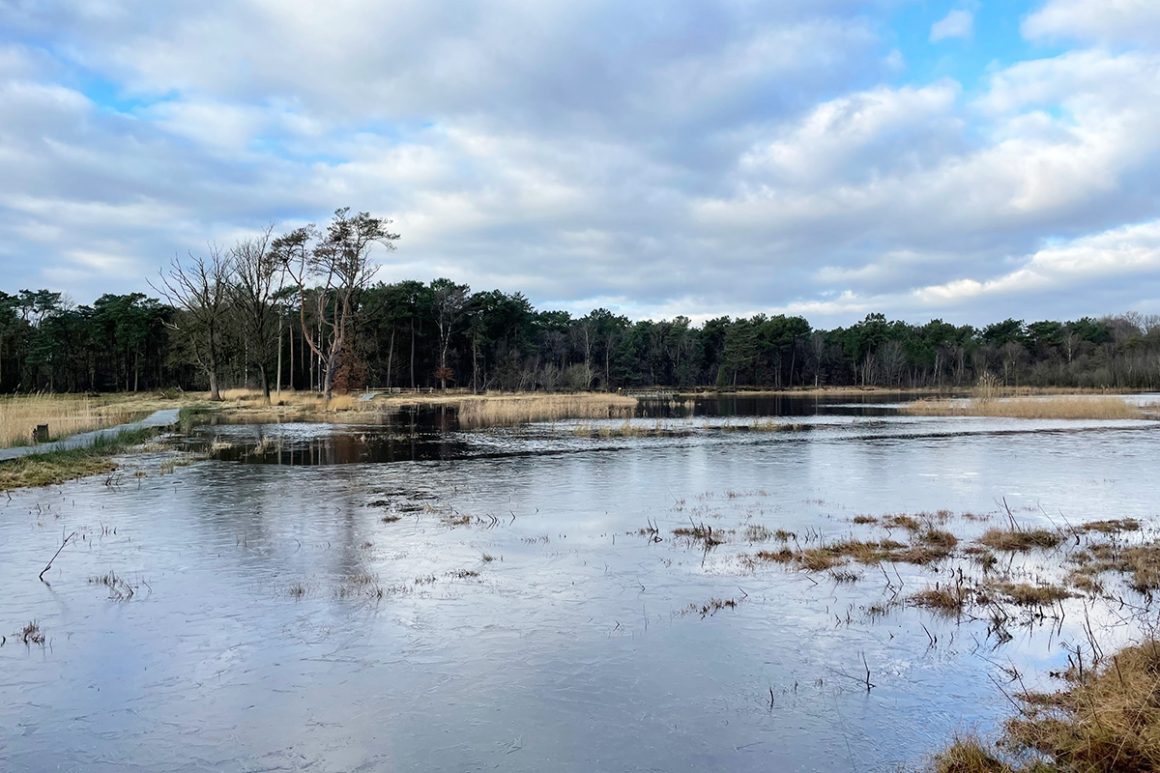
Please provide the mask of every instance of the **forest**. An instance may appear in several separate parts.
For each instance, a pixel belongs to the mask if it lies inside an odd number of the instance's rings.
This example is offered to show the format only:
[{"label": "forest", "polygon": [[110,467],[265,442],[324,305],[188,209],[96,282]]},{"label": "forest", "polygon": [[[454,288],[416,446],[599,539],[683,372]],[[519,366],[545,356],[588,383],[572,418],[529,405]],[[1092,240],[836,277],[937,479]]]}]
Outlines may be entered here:
[{"label": "forest", "polygon": [[986,372],[1006,386],[1160,389],[1160,316],[1131,313],[1066,321],[1005,319],[980,328],[934,320],[917,325],[872,313],[851,326],[816,330],[801,316],[721,317],[696,325],[687,318],[635,321],[600,307],[579,318],[564,311],[536,309],[522,293],[473,289],[446,279],[374,282],[373,247],[394,248],[388,220],[340,209],[324,228],[310,226],[276,237],[271,229],[229,247],[176,259],[151,283],[156,297],[138,292],[102,295],[90,305],[77,305],[52,290],[0,291],[0,392],[131,391],[171,388],[218,391],[225,386],[346,392],[365,388],[574,391],[637,388],[872,386],[894,388],[949,388],[973,384]]}]

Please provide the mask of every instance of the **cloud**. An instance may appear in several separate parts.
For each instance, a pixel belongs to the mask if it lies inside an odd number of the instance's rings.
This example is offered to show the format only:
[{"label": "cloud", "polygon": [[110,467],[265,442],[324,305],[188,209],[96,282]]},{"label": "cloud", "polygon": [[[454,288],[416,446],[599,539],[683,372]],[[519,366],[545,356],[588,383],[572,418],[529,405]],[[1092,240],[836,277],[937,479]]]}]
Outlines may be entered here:
[{"label": "cloud", "polygon": [[1152,46],[1160,45],[1160,5],[1152,0],[1049,0],[1044,6],[1029,16],[1022,24],[1022,34],[1033,40],[1078,40],[1109,44],[1135,44]]},{"label": "cloud", "polygon": [[947,15],[932,25],[929,37],[930,42],[934,43],[950,39],[969,39],[973,33],[974,17],[972,12],[964,9],[953,9]]},{"label": "cloud", "polygon": [[324,6],[259,0],[167,4],[0,3],[0,178],[16,182],[0,189],[0,289],[52,285],[85,302],[101,292],[147,289],[144,279],[173,256],[265,226],[324,220],[335,207],[347,204],[395,218],[399,251],[381,255],[383,280],[447,275],[481,289],[524,290],[535,303],[577,310],[606,304],[636,315],[713,315],[789,311],[841,323],[870,311],[982,318],[1026,291],[1039,311],[1089,303],[1099,313],[1160,296],[1149,261],[1094,261],[1083,279],[1040,256],[1060,246],[1111,253],[1107,235],[1155,221],[1160,173],[1160,52],[1141,41],[1104,32],[1077,38],[1059,14],[1088,6],[1051,1],[1024,21],[1025,35],[1081,40],[1052,53],[1011,51],[976,83],[921,76],[922,51],[909,51],[887,30],[892,2],[784,0],[778,3],[524,3],[502,0],[467,9],[449,2],[337,0]]}]

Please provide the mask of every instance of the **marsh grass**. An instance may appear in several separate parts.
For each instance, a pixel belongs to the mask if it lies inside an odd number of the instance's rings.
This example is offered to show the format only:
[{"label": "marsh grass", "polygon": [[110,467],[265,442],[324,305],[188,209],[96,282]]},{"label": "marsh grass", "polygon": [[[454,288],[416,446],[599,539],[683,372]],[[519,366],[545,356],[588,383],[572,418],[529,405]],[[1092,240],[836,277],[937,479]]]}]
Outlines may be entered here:
[{"label": "marsh grass", "polygon": [[673,530],[674,536],[685,538],[709,548],[724,544],[725,540],[725,532],[719,529],[715,530],[702,522],[698,524],[691,523],[689,527],[680,527]]},{"label": "marsh grass", "polygon": [[0,397],[0,448],[31,445],[32,431],[37,425],[47,424],[49,428],[49,440],[56,440],[76,434],[139,420],[148,414],[152,408],[147,406],[143,398],[129,397],[92,397],[80,395],[42,394]]},{"label": "marsh grass", "polygon": [[[951,556],[959,540],[949,531],[919,525],[920,530],[911,534],[911,542],[905,543],[891,539],[867,540],[850,538],[806,547],[798,546],[791,549],[788,545],[778,550],[762,550],[750,558],[760,562],[793,565],[810,572],[816,572],[832,570],[850,561],[869,566],[887,562],[898,562],[919,565],[927,565]],[[786,532],[786,541],[794,536]]]},{"label": "marsh grass", "polygon": [[1160,643],[1150,637],[1139,644],[1127,647],[1095,668],[1072,668],[1062,676],[1064,686],[1057,692],[1048,694],[1023,692],[1014,697],[1020,714],[1007,722],[997,748],[990,748],[974,738],[957,739],[933,760],[932,769],[938,773],[1025,773],[1055,771],[1082,771],[1086,773],[1136,773],[1160,770]]},{"label": "marsh grass", "polygon": [[[959,737],[945,750],[937,755],[931,767],[932,773],[1013,773],[1013,769],[990,750],[976,736]],[[1042,773],[1048,773],[1049,768],[1041,768]]]},{"label": "marsh grass", "polygon": [[745,540],[751,543],[761,542],[765,542],[773,539],[775,535],[773,531],[760,524],[751,524],[745,527],[744,536]]},{"label": "marsh grass", "polygon": [[36,621],[31,621],[21,629],[18,635],[26,646],[33,644],[44,646],[46,642],[45,635]]},{"label": "marsh grass", "polygon": [[1043,529],[1001,529],[993,528],[988,530],[980,537],[979,542],[983,545],[994,550],[1004,552],[1025,552],[1035,549],[1051,549],[1060,545],[1064,539],[1064,534],[1058,531]]},{"label": "marsh grass", "polygon": [[973,591],[968,585],[960,583],[938,584],[933,588],[928,588],[915,593],[908,598],[910,604],[942,614],[956,616],[962,613],[972,599]]},{"label": "marsh grass", "polygon": [[1077,567],[1068,575],[1071,582],[1079,587],[1089,586],[1085,589],[1103,587],[1098,577],[1107,572],[1115,572],[1125,576],[1130,587],[1138,592],[1148,594],[1160,589],[1160,542],[1152,541],[1139,544],[1127,544],[1119,542],[1098,542],[1070,554],[1067,560]]},{"label": "marsh grass", "polygon": [[148,428],[127,431],[99,438],[90,446],[74,449],[50,451],[0,463],[0,491],[28,487],[55,485],[79,478],[110,473],[117,469],[117,465],[110,457],[132,446],[141,444],[156,435],[157,429]]},{"label": "marsh grass", "polygon": [[1068,590],[1058,585],[1044,584],[1019,583],[1007,581],[994,581],[983,585],[983,591],[996,593],[1002,596],[1005,600],[1018,606],[1033,607],[1051,606],[1073,595]]},{"label": "marsh grass", "polygon": [[89,584],[100,585],[108,589],[110,601],[129,601],[136,595],[136,587],[132,585],[122,577],[111,570],[103,575],[93,576],[88,579]]},{"label": "marsh grass", "polygon": [[1144,411],[1117,396],[1074,395],[1072,396],[989,398],[974,398],[966,401],[944,400],[919,400],[902,407],[901,412],[917,416],[968,416],[1027,419],[1079,419],[1108,420],[1145,418]]},{"label": "marsh grass", "polygon": [[573,434],[582,437],[604,438],[617,437],[655,437],[667,435],[674,435],[687,434],[687,432],[675,430],[670,428],[658,420],[652,426],[626,419],[620,424],[578,424],[573,429]]},{"label": "marsh grass", "polygon": [[1077,528],[1080,533],[1090,533],[1094,532],[1106,535],[1110,535],[1125,532],[1140,531],[1142,522],[1133,518],[1122,518],[1120,519],[1099,520],[1083,523]]},{"label": "marsh grass", "polygon": [[[461,429],[472,429],[496,426],[511,426],[534,422],[580,419],[598,420],[622,418],[629,419],[634,415],[637,403],[635,398],[623,395],[598,393],[564,394],[533,393],[529,394],[486,396],[463,396],[453,402]],[[626,423],[625,427],[631,430],[634,425]]]},{"label": "marsh grass", "polygon": [[810,430],[812,425],[801,423],[788,422],[772,419],[755,419],[752,421],[735,423],[728,421],[718,426],[721,431],[730,432],[744,432],[767,433],[790,432],[800,432]]}]

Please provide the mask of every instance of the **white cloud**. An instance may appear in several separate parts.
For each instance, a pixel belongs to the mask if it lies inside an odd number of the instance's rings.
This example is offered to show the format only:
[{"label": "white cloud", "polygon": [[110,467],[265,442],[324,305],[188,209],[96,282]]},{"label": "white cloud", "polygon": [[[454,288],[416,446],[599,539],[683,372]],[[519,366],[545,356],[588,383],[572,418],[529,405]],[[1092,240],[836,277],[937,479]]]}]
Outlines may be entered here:
[{"label": "white cloud", "polygon": [[941,19],[933,24],[930,31],[929,40],[933,43],[949,39],[968,39],[973,35],[974,16],[971,11],[963,9],[954,9]]},{"label": "white cloud", "polygon": [[[526,3],[504,0],[471,9],[447,2],[336,0],[328,5],[210,1],[194,6],[158,6],[148,14],[117,4],[21,3],[0,32],[0,178],[10,182],[0,193],[0,267],[6,287],[54,284],[83,302],[100,292],[136,290],[168,257],[266,225],[323,219],[345,204],[394,217],[403,239],[379,275],[388,280],[448,275],[482,289],[496,286],[574,309],[606,303],[646,316],[792,311],[838,322],[869,312],[983,314],[1018,294],[1005,287],[1057,287],[1062,301],[1040,292],[1036,308],[1049,309],[1088,288],[1103,312],[1126,298],[1160,296],[1150,258],[1133,262],[1108,246],[1118,228],[1155,220],[1160,163],[1160,54],[1117,29],[1146,22],[1151,7],[1119,2],[1105,31],[1082,37],[1100,44],[993,67],[980,86],[944,79],[900,84],[907,54],[882,30],[879,4],[852,0],[787,0],[777,3]],[[1092,6],[1053,0],[1027,19],[1023,31],[1036,38],[1075,37]],[[1043,244],[1121,256],[1087,263],[1082,280]],[[963,21],[953,13],[936,25],[943,39],[963,34]],[[19,34],[50,42],[33,50],[16,40]]]},{"label": "white cloud", "polygon": [[1048,0],[1044,6],[1029,16],[1022,24],[1023,34],[1033,40],[1069,39],[1107,43],[1155,45],[1160,44],[1160,4],[1152,0]]},{"label": "white cloud", "polygon": [[960,304],[985,295],[1010,295],[1027,297],[1050,290],[1082,291],[1084,283],[1119,279],[1123,277],[1147,277],[1154,281],[1160,280],[1160,219],[1136,225],[1122,227],[1039,250],[1015,270],[987,280],[959,279],[915,290],[914,294],[920,303],[927,305]]}]

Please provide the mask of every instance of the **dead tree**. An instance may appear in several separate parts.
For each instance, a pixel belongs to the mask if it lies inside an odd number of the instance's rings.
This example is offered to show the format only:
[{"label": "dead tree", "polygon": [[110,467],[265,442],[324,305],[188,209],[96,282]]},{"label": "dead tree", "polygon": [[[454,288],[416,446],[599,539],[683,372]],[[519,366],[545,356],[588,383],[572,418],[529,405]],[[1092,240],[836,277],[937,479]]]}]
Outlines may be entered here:
[{"label": "dead tree", "polygon": [[275,308],[275,296],[281,288],[284,270],[271,248],[273,240],[271,225],[255,238],[239,240],[230,251],[230,286],[233,303],[248,344],[247,351],[251,364],[257,368],[264,400],[270,401],[269,367],[277,344],[279,320]]},{"label": "dead tree", "polygon": [[210,245],[207,256],[196,256],[190,253],[184,261],[176,257],[172,260],[168,269],[161,271],[159,284],[149,281],[150,286],[181,312],[168,325],[183,336],[198,367],[208,377],[211,401],[221,400],[218,379],[222,334],[228,307],[230,262],[216,246]]}]

